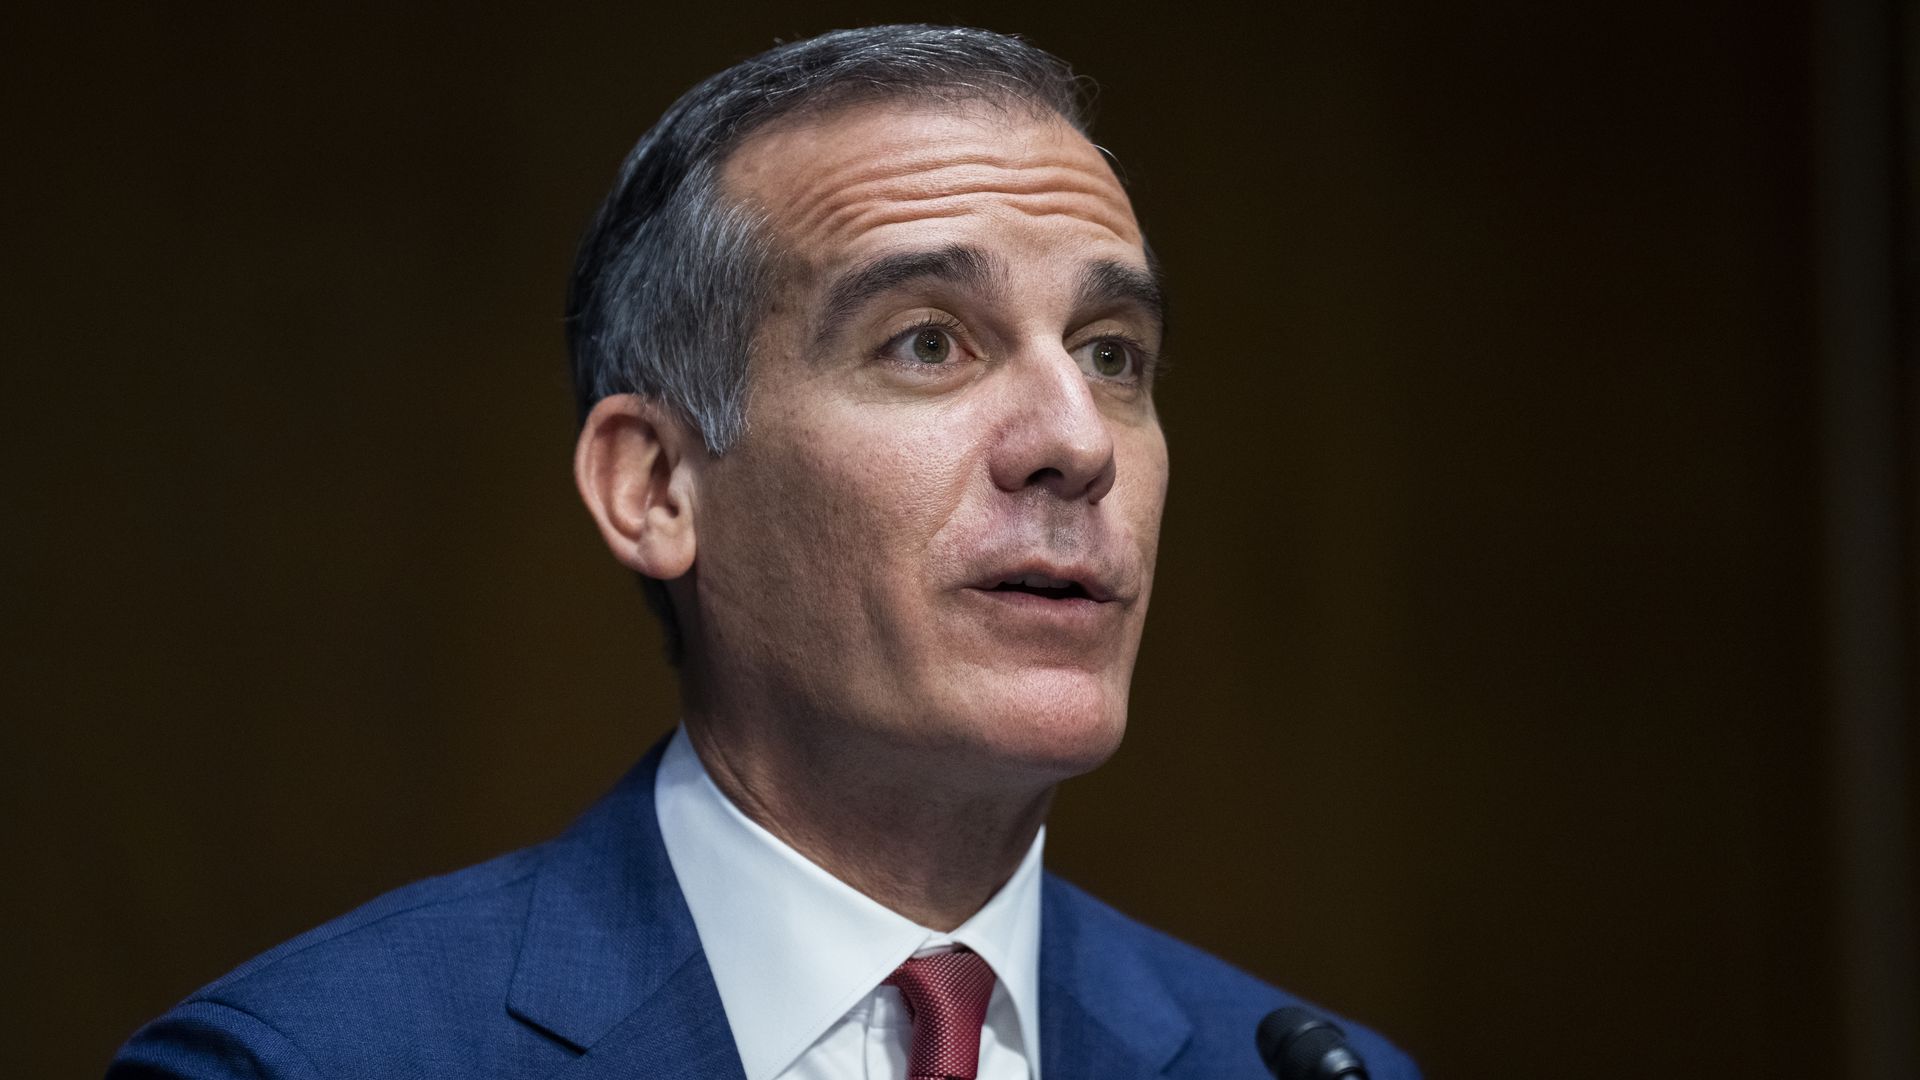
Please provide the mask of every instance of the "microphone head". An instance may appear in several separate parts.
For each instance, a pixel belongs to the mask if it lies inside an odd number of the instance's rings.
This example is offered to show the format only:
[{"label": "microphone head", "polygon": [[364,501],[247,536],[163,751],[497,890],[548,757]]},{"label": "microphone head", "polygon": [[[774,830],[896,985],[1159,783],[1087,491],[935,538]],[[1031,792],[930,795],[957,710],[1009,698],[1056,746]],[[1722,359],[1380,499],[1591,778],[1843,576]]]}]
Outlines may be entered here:
[{"label": "microphone head", "polygon": [[1276,1080],[1368,1080],[1368,1074],[1360,1058],[1347,1046],[1344,1034],[1337,1026],[1309,1009],[1290,1005],[1270,1013],[1257,1025],[1256,1040],[1261,1057]]}]

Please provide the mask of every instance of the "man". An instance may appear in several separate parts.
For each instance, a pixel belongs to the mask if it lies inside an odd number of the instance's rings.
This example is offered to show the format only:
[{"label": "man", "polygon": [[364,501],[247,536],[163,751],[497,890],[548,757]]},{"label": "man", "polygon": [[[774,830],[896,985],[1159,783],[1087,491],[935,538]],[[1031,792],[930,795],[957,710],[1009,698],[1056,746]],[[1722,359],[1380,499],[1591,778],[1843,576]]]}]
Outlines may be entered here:
[{"label": "man", "polygon": [[[135,1035],[113,1076],[1025,1077],[1266,1076],[1252,1034],[1261,1016],[1292,999],[1213,959],[1135,924],[1040,870],[1044,817],[1056,783],[1097,766],[1117,747],[1150,587],[1169,464],[1151,393],[1163,327],[1159,287],[1125,191],[1082,129],[1075,80],[1059,61],[1018,41],[981,31],[883,26],[784,45],[712,78],[676,103],[630,155],[582,250],[570,296],[570,339],[584,419],[575,472],[585,502],[615,558],[643,577],[680,669],[684,724],[567,835],[549,844],[392,894],[247,964]],[[1357,1027],[1350,1035],[1377,1080],[1416,1075],[1409,1060]]]}]

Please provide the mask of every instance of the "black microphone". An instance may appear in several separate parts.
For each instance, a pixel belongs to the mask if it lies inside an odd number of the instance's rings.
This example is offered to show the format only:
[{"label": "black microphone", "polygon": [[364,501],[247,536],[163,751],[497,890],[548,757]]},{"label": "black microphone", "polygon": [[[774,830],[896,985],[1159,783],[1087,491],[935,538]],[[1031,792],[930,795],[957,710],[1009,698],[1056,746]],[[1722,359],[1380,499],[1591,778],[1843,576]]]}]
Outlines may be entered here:
[{"label": "black microphone", "polygon": [[1261,1021],[1256,1032],[1256,1040],[1262,1059],[1277,1080],[1370,1080],[1364,1063],[1350,1048],[1341,1029],[1323,1017],[1305,1008],[1290,1006],[1275,1010]]}]

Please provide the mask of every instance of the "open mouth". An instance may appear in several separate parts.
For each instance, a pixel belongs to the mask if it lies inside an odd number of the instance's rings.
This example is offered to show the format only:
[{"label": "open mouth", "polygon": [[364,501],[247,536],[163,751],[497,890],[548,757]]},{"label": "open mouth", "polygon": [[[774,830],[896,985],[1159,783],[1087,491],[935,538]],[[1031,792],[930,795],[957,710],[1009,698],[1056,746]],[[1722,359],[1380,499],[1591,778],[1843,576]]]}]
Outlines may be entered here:
[{"label": "open mouth", "polygon": [[1027,574],[1000,582],[987,591],[994,592],[1015,592],[1024,593],[1051,600],[1089,600],[1094,599],[1087,589],[1077,582],[1035,574]]}]

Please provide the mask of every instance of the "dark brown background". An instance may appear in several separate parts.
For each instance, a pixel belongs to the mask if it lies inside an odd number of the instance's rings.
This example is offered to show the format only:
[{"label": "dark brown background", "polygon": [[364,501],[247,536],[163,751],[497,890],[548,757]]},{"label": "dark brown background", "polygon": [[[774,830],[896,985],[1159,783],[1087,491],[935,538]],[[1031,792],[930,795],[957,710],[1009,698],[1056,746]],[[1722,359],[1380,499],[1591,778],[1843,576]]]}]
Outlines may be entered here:
[{"label": "dark brown background", "polygon": [[9,885],[4,1055],[27,1055],[9,1075],[91,1075],[139,1021],[256,951],[384,890],[554,833],[672,722],[675,698],[637,594],[601,549],[569,486],[571,424],[558,315],[571,246],[629,144],[692,81],[775,40],[851,23],[930,17],[1025,32],[1102,82],[1101,140],[1119,155],[1175,288],[1176,368],[1161,397],[1174,455],[1174,489],[1128,745],[1107,769],[1064,790],[1050,838],[1052,864],[1129,911],[1394,1035],[1439,1076],[1900,1076],[1914,1061],[1906,730],[1912,642],[1912,325],[1897,303],[1911,260],[1909,82],[1885,62],[1914,23],[1894,4],[1416,4],[1296,4],[1248,19],[1181,5],[1144,16],[1097,4],[561,5],[403,13],[235,4],[11,16],[0,49],[8,117],[5,221],[5,822]]}]

